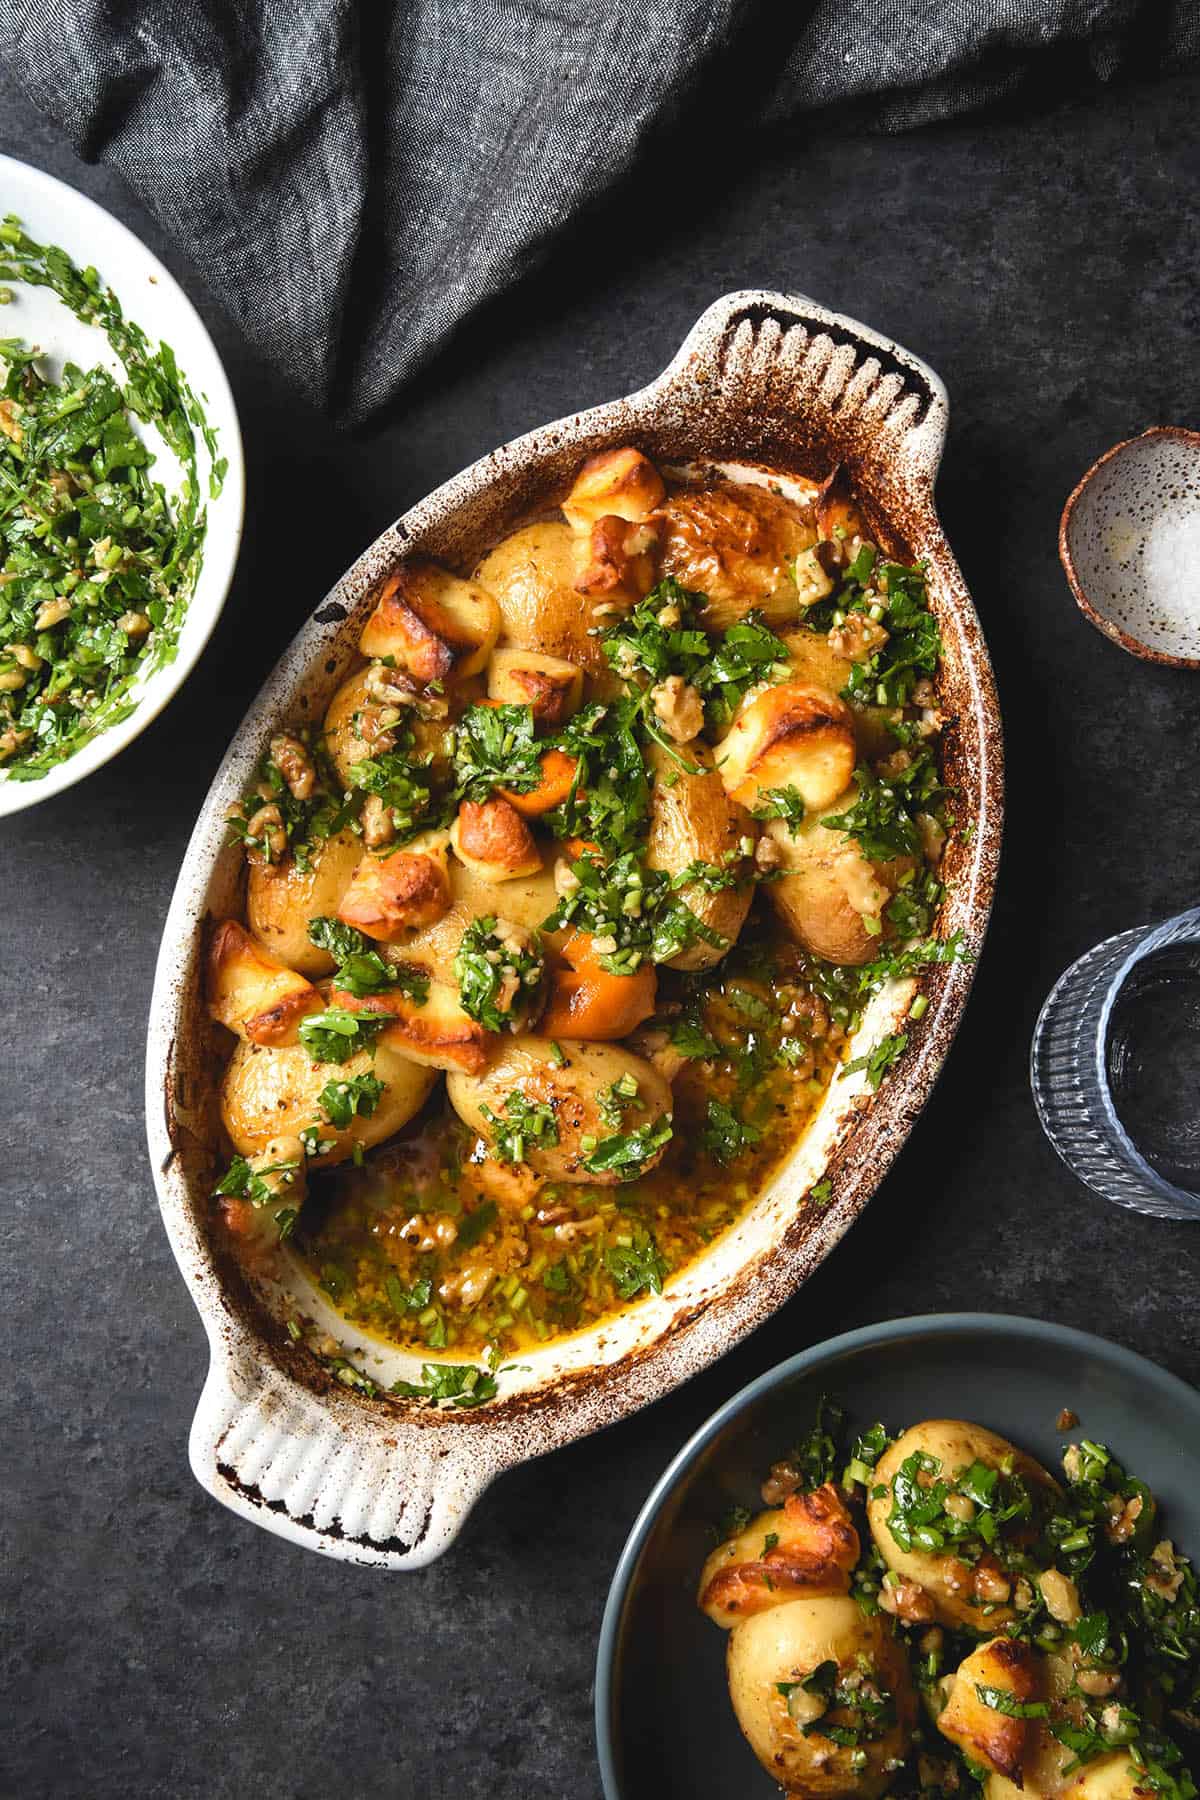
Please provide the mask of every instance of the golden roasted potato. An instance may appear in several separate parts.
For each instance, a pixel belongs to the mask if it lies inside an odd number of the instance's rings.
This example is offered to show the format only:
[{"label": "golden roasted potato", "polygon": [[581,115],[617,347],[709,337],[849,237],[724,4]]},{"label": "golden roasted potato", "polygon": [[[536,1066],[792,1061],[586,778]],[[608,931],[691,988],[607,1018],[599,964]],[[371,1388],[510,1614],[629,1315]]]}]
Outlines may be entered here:
[{"label": "golden roasted potato", "polygon": [[360,639],[360,651],[370,658],[388,657],[420,684],[467,677],[483,669],[499,632],[500,616],[496,600],[478,582],[465,580],[429,560],[415,559],[400,566],[388,578]]},{"label": "golden roasted potato", "polygon": [[450,830],[450,842],[458,859],[484,879],[497,883],[534,875],[543,866],[541,853],[525,820],[509,801],[498,795],[482,803],[462,801]]},{"label": "golden roasted potato", "polygon": [[782,1507],[763,1510],[740,1532],[719,1546],[707,1557],[700,1579],[697,1604],[715,1624],[729,1630],[751,1615],[795,1598],[848,1593],[851,1575],[860,1553],[859,1538],[839,1490],[831,1482],[810,1493],[793,1493]]},{"label": "golden roasted potato", "polygon": [[853,720],[846,703],[822,688],[789,681],[765,688],[743,704],[716,753],[722,779],[731,797],[751,810],[758,805],[770,788],[792,786],[798,791],[807,809],[815,812],[832,804],[846,789],[853,778],[857,754]]},{"label": "golden roasted potato", "polygon": [[210,939],[207,956],[207,987],[209,1016],[245,1040],[262,1045],[295,1044],[300,1020],[308,1013],[323,1010],[324,1003],[318,990],[305,978],[265,950],[236,920],[226,919],[217,925]]},{"label": "golden roasted potato", "polygon": [[[647,867],[676,876],[698,861],[725,869],[727,856],[744,857],[744,845],[757,837],[757,828],[743,808],[730,799],[709,748],[697,739],[679,752],[684,762],[702,771],[693,774],[656,743],[647,745],[646,758],[654,777],[646,855]],[[748,878],[742,885],[709,893],[694,883],[681,891],[681,897],[703,924],[726,940],[724,948],[699,941],[669,959],[668,967],[684,970],[704,969],[719,961],[741,932],[753,898],[753,882]],[[741,864],[749,878],[749,863]]]},{"label": "golden roasted potato", "polygon": [[[906,1654],[883,1617],[864,1615],[854,1599],[846,1595],[791,1600],[744,1620],[730,1634],[727,1663],[730,1694],[740,1726],[763,1768],[790,1792],[810,1800],[878,1800],[892,1782],[895,1766],[908,1755],[917,1706]],[[895,1720],[857,1747],[841,1745],[820,1730],[821,1721],[852,1728],[869,1715],[858,1708],[876,1705],[888,1695]],[[837,1665],[833,1682],[819,1676],[812,1689],[803,1685],[828,1663]]]},{"label": "golden roasted potato", "polygon": [[822,814],[810,814],[794,832],[784,820],[769,820],[764,831],[785,874],[768,885],[768,897],[793,936],[816,956],[835,963],[852,965],[866,962],[878,953],[883,909],[902,876],[913,867],[912,859],[898,858],[882,863],[870,863],[854,840],[838,829],[825,826],[824,817],[840,814],[854,804],[857,791],[852,787]]},{"label": "golden roasted potato", "polygon": [[578,592],[619,611],[634,605],[649,592],[657,577],[657,556],[661,539],[661,526],[652,521],[633,525],[615,515],[597,520],[592,526],[586,547],[580,550],[575,585]]},{"label": "golden roasted potato", "polygon": [[507,537],[481,561],[475,576],[496,597],[501,613],[504,639],[513,645],[569,662],[593,675],[606,676],[609,670],[598,639],[588,633],[608,621],[575,587],[579,567],[576,535],[566,523],[554,521],[531,524]]},{"label": "golden roasted potato", "polygon": [[1120,1749],[1085,1764],[1068,1775],[1062,1773],[1063,1766],[1072,1759],[1072,1753],[1054,1741],[1042,1727],[1039,1734],[1045,1748],[1044,1756],[1035,1754],[1033,1770],[1026,1769],[1022,1786],[999,1774],[989,1774],[983,1785],[984,1800],[1158,1800],[1158,1791],[1134,1761],[1128,1750]]},{"label": "golden roasted potato", "polygon": [[[998,1435],[977,1424],[956,1420],[928,1420],[912,1427],[887,1448],[876,1467],[875,1484],[887,1491],[868,1500],[867,1513],[872,1536],[891,1572],[923,1591],[938,1622],[990,1635],[1016,1615],[1008,1599],[1012,1585],[999,1572],[994,1555],[985,1555],[971,1568],[950,1549],[942,1551],[904,1550],[887,1523],[893,1507],[895,1479],[907,1460],[917,1454],[930,1460],[928,1471],[920,1478],[922,1486],[939,1479],[951,1484],[977,1461],[990,1469],[1009,1468],[1033,1490],[1035,1495],[1056,1492],[1058,1486],[1037,1461]],[[973,1516],[961,1505],[974,1506],[967,1496],[955,1500],[963,1520]]]},{"label": "golden roasted potato", "polygon": [[786,645],[794,681],[813,686],[840,697],[848,681],[853,666],[850,659],[840,654],[830,645],[827,634],[801,628],[779,633]]},{"label": "golden roasted potato", "polygon": [[318,1096],[329,1081],[350,1080],[361,1074],[374,1074],[385,1086],[375,1111],[368,1117],[357,1113],[345,1129],[322,1126],[322,1143],[333,1143],[321,1156],[322,1167],[348,1158],[356,1141],[368,1148],[400,1130],[422,1106],[437,1078],[436,1073],[382,1045],[361,1051],[342,1064],[314,1063],[302,1044],[275,1049],[239,1042],[223,1076],[220,1092],[221,1120],[237,1152],[254,1158],[280,1135],[297,1135],[321,1118]]},{"label": "golden roasted potato", "polygon": [[561,726],[581,705],[583,693],[583,672],[578,666],[562,658],[514,647],[499,647],[493,651],[488,665],[487,694],[503,704],[530,705],[536,725],[549,728]]},{"label": "golden roasted potato", "polygon": [[653,1152],[639,1167],[590,1173],[583,1165],[593,1149],[585,1148],[584,1140],[593,1140],[593,1148],[616,1133],[604,1120],[599,1105],[601,1093],[623,1078],[631,1076],[638,1086],[637,1103],[626,1111],[622,1128],[624,1135],[658,1123],[671,1112],[671,1089],[650,1065],[622,1048],[605,1043],[571,1042],[560,1045],[564,1062],[559,1067],[549,1037],[522,1035],[500,1042],[485,1073],[477,1077],[450,1072],[446,1090],[457,1113],[486,1143],[493,1143],[496,1129],[482,1109],[486,1107],[503,1121],[509,1096],[516,1093],[530,1104],[550,1109],[558,1142],[540,1144],[532,1133],[527,1140],[524,1161],[534,1173],[546,1180],[614,1184],[645,1172],[660,1160],[666,1145]]},{"label": "golden roasted potato", "polygon": [[662,478],[655,466],[643,453],[630,446],[596,453],[586,460],[562,506],[564,516],[573,529],[583,532],[603,518],[616,517],[629,522],[644,521],[664,501],[666,492]]},{"label": "golden roasted potato", "polygon": [[1042,1657],[1030,1644],[1002,1635],[982,1644],[962,1662],[947,1687],[946,1702],[936,1721],[939,1730],[973,1762],[1022,1785],[1024,1767],[1035,1744],[1034,1720],[1013,1715],[987,1702],[993,1692],[1009,1697],[1018,1706],[1045,1701],[1046,1686]]},{"label": "golden roasted potato", "polygon": [[814,545],[817,535],[813,519],[792,502],[764,486],[748,483],[720,483],[671,495],[653,516],[664,528],[660,571],[708,597],[700,619],[710,629],[725,630],[751,610],[759,610],[770,625],[795,624],[799,602],[793,567],[796,557]]},{"label": "golden roasted potato", "polygon": [[448,911],[451,903],[448,867],[449,832],[437,830],[421,834],[400,848],[383,855],[363,854],[337,910],[338,918],[379,942],[392,942],[412,930],[434,923]]},{"label": "golden roasted potato", "polygon": [[330,1004],[348,1010],[387,1015],[392,1022],[380,1035],[376,1042],[418,1064],[440,1070],[460,1069],[475,1075],[484,1067],[494,1035],[467,1014],[461,1006],[457,987],[432,977],[425,1001],[419,1002],[396,987],[374,995],[357,997],[334,986],[330,993]]},{"label": "golden roasted potato", "polygon": [[317,917],[337,915],[338,906],[362,857],[362,840],[347,829],[333,837],[311,844],[307,869],[302,869],[292,856],[274,865],[256,858],[248,862],[247,917],[252,932],[268,950],[288,966],[311,978],[329,973],[334,966],[332,956],[312,944],[308,936],[308,924]]},{"label": "golden roasted potato", "polygon": [[[473,919],[498,912],[515,925],[534,932],[553,911],[558,901],[552,868],[542,868],[530,876],[505,881],[502,894],[498,894],[494,882],[452,857],[449,864],[452,909],[435,923],[388,949],[394,961],[418,963],[449,983],[454,984],[453,964],[464,932]],[[561,943],[565,933],[545,934],[545,941],[553,947]]]},{"label": "golden roasted potato", "polygon": [[345,789],[352,785],[352,766],[393,749],[401,732],[413,734],[413,756],[431,760],[432,771],[438,781],[449,777],[451,763],[453,723],[448,719],[428,719],[420,717],[405,700],[387,701],[372,690],[386,690],[377,665],[359,671],[340,686],[328,707],[322,727],[322,743]]}]

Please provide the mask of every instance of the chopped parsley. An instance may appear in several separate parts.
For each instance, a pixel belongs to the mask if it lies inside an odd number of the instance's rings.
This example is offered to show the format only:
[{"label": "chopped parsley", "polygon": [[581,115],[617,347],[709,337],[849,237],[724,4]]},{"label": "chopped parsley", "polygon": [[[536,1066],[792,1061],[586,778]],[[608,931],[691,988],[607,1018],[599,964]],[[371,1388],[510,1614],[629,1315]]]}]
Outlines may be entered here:
[{"label": "chopped parsley", "polygon": [[623,1180],[633,1179],[644,1167],[672,1138],[672,1123],[670,1115],[664,1115],[657,1125],[648,1122],[625,1134],[618,1133],[600,1139],[589,1151],[587,1138],[580,1141],[586,1152],[582,1166],[588,1172],[594,1174],[620,1172]]},{"label": "chopped parsley", "polygon": [[604,1260],[619,1297],[628,1300],[645,1291],[661,1294],[664,1280],[668,1274],[670,1266],[659,1250],[653,1234],[647,1231],[637,1233],[631,1246],[613,1246],[605,1251]]},{"label": "chopped parsley", "polygon": [[490,1031],[517,1030],[528,1020],[540,993],[544,974],[544,960],[538,938],[501,923],[491,914],[473,920],[464,932],[453,964],[463,1010]]},{"label": "chopped parsley", "polygon": [[495,1397],[498,1390],[495,1376],[475,1365],[457,1365],[442,1363],[427,1363],[422,1366],[420,1383],[413,1383],[399,1380],[389,1389],[393,1395],[427,1400],[436,1405],[443,1402],[460,1409],[475,1407]]},{"label": "chopped parsley", "polygon": [[[645,690],[674,674],[697,689],[705,706],[706,724],[717,729],[728,724],[747,690],[777,669],[788,669],[788,647],[752,612],[723,633],[710,633],[696,624],[696,616],[706,599],[670,578],[660,583],[624,619],[601,635],[605,656],[613,670],[630,684],[640,681]],[[677,615],[678,623],[661,623],[665,611],[670,619]]]},{"label": "chopped parsley", "polygon": [[326,1084],[318,1096],[318,1105],[326,1120],[337,1129],[346,1129],[357,1114],[367,1118],[373,1115],[384,1092],[384,1084],[370,1073],[362,1073],[348,1080],[333,1080]]},{"label": "chopped parsley", "polygon": [[841,1079],[865,1070],[871,1090],[877,1090],[887,1074],[903,1053],[908,1043],[907,1033],[887,1035],[869,1052],[847,1063],[841,1071]]},{"label": "chopped parsley", "polygon": [[339,1008],[328,1008],[325,1012],[306,1015],[299,1025],[299,1038],[315,1063],[343,1064],[372,1044],[377,1036],[390,1022],[386,1014],[358,1013]]},{"label": "chopped parsley", "polygon": [[628,1071],[598,1094],[598,1106],[603,1123],[611,1129],[619,1129],[627,1109],[640,1107],[643,1103],[639,1097],[639,1084],[633,1073]]},{"label": "chopped parsley", "polygon": [[477,704],[467,707],[456,730],[454,771],[458,798],[481,803],[498,787],[522,794],[535,788],[541,779],[540,746],[535,742],[533,709],[527,705],[506,704],[492,707]]},{"label": "chopped parsley", "polygon": [[560,1141],[553,1108],[540,1102],[528,1100],[520,1091],[512,1091],[504,1102],[505,1117],[501,1117],[484,1102],[479,1109],[493,1130],[492,1147],[497,1160],[511,1165],[524,1163],[528,1149],[553,1148]]},{"label": "chopped parsley", "polygon": [[[601,967],[613,974],[633,974],[645,961],[666,962],[699,940],[723,949],[728,941],[704,924],[680,897],[679,888],[704,882],[707,865],[694,864],[675,877],[645,867],[631,850],[606,863],[584,854],[572,867],[578,885],[562,899],[541,926],[548,933],[573,924],[593,935]],[[725,886],[727,872],[713,868],[714,876]]]},{"label": "chopped parsley", "polygon": [[1019,1719],[1039,1719],[1048,1716],[1049,1708],[1046,1702],[1021,1702],[1008,1689],[974,1682],[976,1694],[983,1705],[1008,1717]]},{"label": "chopped parsley", "polygon": [[786,823],[790,835],[795,837],[804,819],[806,811],[803,799],[798,790],[792,783],[780,787],[768,789],[760,794],[759,803],[754,810],[754,817],[760,820],[781,819]]},{"label": "chopped parsley", "polygon": [[715,1098],[708,1101],[706,1121],[702,1140],[704,1148],[713,1159],[725,1167],[746,1151],[761,1141],[762,1133],[757,1127],[742,1119],[724,1102]]},{"label": "chopped parsley", "polygon": [[430,983],[428,975],[420,968],[388,963],[362,933],[334,918],[322,916],[311,920],[307,931],[311,942],[333,956],[339,965],[333,977],[334,985],[357,998],[397,989],[421,1005],[427,1002]]},{"label": "chopped parsley", "polygon": [[549,827],[559,838],[577,838],[597,845],[604,856],[618,856],[637,847],[645,838],[650,807],[650,784],[636,726],[640,713],[638,700],[628,699],[586,706],[567,723],[555,740],[557,746],[576,759],[576,770],[569,796],[545,818]]},{"label": "chopped parsley", "polygon": [[388,813],[394,834],[394,842],[403,842],[441,822],[446,811],[436,803],[433,788],[432,755],[418,757],[413,750],[410,735],[407,741],[352,765],[350,771],[351,786],[359,795],[370,794],[381,800]]},{"label": "chopped parsley", "polygon": [[[50,287],[79,319],[102,330],[123,366],[122,383],[100,365],[86,371],[68,361],[55,381],[36,352],[14,338],[0,342],[0,640],[0,766],[10,780],[36,780],[134,710],[136,683],[172,661],[202,560],[206,519],[197,461],[196,434],[215,452],[216,434],[168,345],[155,347],[92,269],[79,270],[60,248],[36,243],[9,214],[0,225],[0,281]],[[179,492],[172,497],[150,471],[155,457],[135,428],[135,420],[153,425],[180,466]],[[215,498],[223,483],[227,460],[214,457],[208,492]]]}]

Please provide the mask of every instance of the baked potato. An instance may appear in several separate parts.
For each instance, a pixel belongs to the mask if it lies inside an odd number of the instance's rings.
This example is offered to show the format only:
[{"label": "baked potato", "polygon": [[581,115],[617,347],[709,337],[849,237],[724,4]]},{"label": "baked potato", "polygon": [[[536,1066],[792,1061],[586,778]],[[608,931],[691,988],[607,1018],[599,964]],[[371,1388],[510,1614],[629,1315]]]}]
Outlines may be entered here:
[{"label": "baked potato", "polygon": [[[813,1800],[877,1800],[891,1784],[893,1770],[908,1754],[917,1706],[906,1654],[882,1616],[865,1616],[854,1599],[844,1595],[791,1600],[742,1621],[730,1635],[727,1664],[730,1695],[739,1724],[763,1768],[789,1792]],[[870,1733],[855,1747],[839,1743],[821,1731],[821,1721]],[[887,1710],[872,1718],[881,1703]]]},{"label": "baked potato", "polygon": [[[979,1646],[962,1663],[945,1685],[945,1702],[936,1721],[939,1731],[965,1754],[970,1761],[1022,1785],[1024,1768],[1035,1743],[1035,1721],[1015,1710],[1045,1700],[1046,1686],[1043,1658],[1029,1643],[1002,1635]],[[990,1704],[986,1695],[1004,1696],[1001,1705]]]},{"label": "baked potato", "polygon": [[735,802],[754,810],[772,788],[795,787],[807,809],[817,811],[830,806],[848,787],[854,774],[857,752],[853,720],[847,704],[826,689],[788,680],[764,689],[746,699],[716,753],[722,781]]},{"label": "baked potato", "polygon": [[305,978],[265,950],[235,919],[221,921],[212,932],[207,955],[207,992],[209,1016],[241,1038],[257,1044],[278,1046],[297,1042],[300,1020],[311,1012],[323,1010],[324,1002],[316,988]]},{"label": "baked potato", "polygon": [[856,965],[870,960],[878,953],[884,907],[903,876],[915,866],[911,858],[895,858],[885,862],[868,861],[855,840],[839,829],[826,826],[824,819],[850,809],[858,791],[852,786],[832,805],[807,817],[795,828],[781,819],[771,819],[764,828],[778,868],[784,873],[767,888],[770,901],[791,934],[813,954],[833,963]]},{"label": "baked potato", "polygon": [[493,1143],[497,1128],[484,1109],[503,1121],[509,1096],[515,1094],[550,1114],[557,1142],[527,1141],[523,1160],[534,1173],[545,1180],[613,1185],[656,1166],[665,1149],[665,1143],[646,1157],[637,1168],[589,1171],[584,1163],[613,1131],[601,1112],[601,1095],[623,1078],[637,1083],[637,1104],[627,1109],[621,1132],[656,1126],[672,1111],[671,1089],[650,1064],[614,1044],[583,1042],[562,1043],[557,1054],[549,1037],[523,1035],[501,1041],[485,1071],[477,1077],[451,1071],[446,1082],[450,1102],[462,1120],[486,1142]]},{"label": "baked potato", "polygon": [[1036,1501],[1057,1491],[1057,1484],[1036,1460],[986,1428],[964,1420],[926,1420],[901,1434],[879,1460],[866,1512],[872,1536],[892,1574],[925,1596],[931,1616],[943,1624],[991,1635],[1015,1616],[1011,1581],[1000,1572],[995,1555],[985,1553],[971,1567],[950,1548],[934,1551],[903,1547],[889,1521],[907,1478],[904,1465],[914,1458],[922,1459],[914,1476],[921,1489],[940,1480],[951,1486],[951,1512],[961,1523],[969,1523],[977,1508],[973,1499],[957,1491],[956,1483],[976,1462],[989,1470],[1009,1470],[1027,1485]]},{"label": "baked potato", "polygon": [[419,1001],[399,987],[360,997],[333,986],[330,992],[331,1006],[386,1016],[390,1022],[376,1042],[413,1062],[437,1070],[460,1069],[476,1075],[486,1065],[488,1048],[494,1036],[462,1009],[458,987],[435,978],[430,980],[425,997]]},{"label": "baked potato", "polygon": [[301,1043],[272,1049],[240,1041],[225,1071],[220,1088],[220,1110],[223,1125],[235,1149],[246,1158],[258,1155],[279,1135],[297,1135],[322,1119],[318,1097],[327,1083],[372,1073],[385,1087],[372,1115],[356,1114],[344,1130],[322,1124],[322,1166],[340,1162],[350,1155],[356,1140],[366,1148],[394,1134],[407,1124],[425,1101],[436,1079],[436,1071],[419,1065],[382,1044],[359,1052],[342,1064],[315,1063]]},{"label": "baked potato", "polygon": [[746,483],[717,483],[710,486],[685,490],[669,497],[653,516],[662,527],[661,572],[707,598],[699,618],[708,630],[726,630],[751,610],[757,610],[771,626],[796,623],[799,604],[793,565],[796,558],[818,540],[812,514],[766,486]]},{"label": "baked potato", "polygon": [[475,576],[495,597],[500,609],[505,643],[569,662],[595,676],[607,676],[608,668],[598,638],[589,633],[609,622],[609,616],[595,611],[599,602],[584,597],[574,586],[581,566],[578,540],[568,523],[548,521],[528,525],[504,540],[481,561]]},{"label": "baked potato", "polygon": [[312,944],[308,936],[309,922],[318,917],[335,915],[362,857],[362,840],[349,829],[311,845],[305,869],[291,855],[274,864],[258,858],[248,863],[247,918],[252,932],[271,953],[297,972],[314,979],[330,972],[334,965],[329,953]]},{"label": "baked potato", "polygon": [[754,895],[745,849],[752,848],[758,829],[745,810],[730,798],[707,745],[696,739],[679,753],[681,762],[657,744],[647,746],[646,759],[654,775],[646,856],[647,867],[676,876],[698,861],[722,869],[741,866],[748,878],[739,886],[708,892],[695,883],[681,890],[681,897],[704,925],[725,940],[724,948],[698,941],[670,959],[666,966],[687,971],[708,967],[719,961],[740,934]]},{"label": "baked potato", "polygon": [[488,665],[487,682],[488,697],[502,704],[530,706],[536,726],[548,729],[558,728],[579,709],[583,694],[583,672],[577,665],[564,659],[517,647],[500,647],[493,651]]},{"label": "baked potato", "polygon": [[450,829],[450,842],[459,861],[483,880],[495,885],[535,875],[542,866],[542,854],[529,826],[516,808],[502,796],[494,795],[482,803],[463,800]]},{"label": "baked potato", "polygon": [[438,829],[418,835],[399,848],[382,855],[363,854],[337,908],[337,917],[378,942],[393,942],[411,930],[433,924],[449,910],[451,900],[448,857],[449,833]]},{"label": "baked potato", "polygon": [[1073,1759],[1072,1754],[1052,1739],[1043,1729],[1038,1735],[1046,1742],[1049,1753],[1044,1761],[1035,1756],[1033,1770],[1027,1770],[1020,1785],[1006,1777],[995,1773],[989,1774],[983,1785],[984,1800],[1160,1800],[1159,1791],[1125,1748],[1092,1760],[1067,1775],[1062,1772],[1065,1765]]},{"label": "baked potato", "polygon": [[469,677],[483,669],[499,633],[500,615],[496,601],[479,582],[465,580],[430,560],[417,558],[402,564],[388,578],[360,638],[360,651],[370,659],[388,658],[421,686]]},{"label": "baked potato", "polygon": [[743,1529],[717,1547],[706,1560],[699,1580],[698,1605],[714,1623],[730,1630],[744,1619],[793,1598],[848,1593],[852,1572],[860,1554],[860,1541],[840,1491],[831,1483],[814,1490],[790,1495],[783,1506],[762,1511]]},{"label": "baked potato", "polygon": [[[534,932],[554,910],[558,900],[552,868],[543,867],[531,876],[506,880],[499,894],[491,881],[451,856],[449,863],[451,909],[432,925],[416,931],[402,941],[387,947],[385,953],[394,961],[416,963],[450,984],[454,982],[453,964],[464,932],[474,919],[498,913],[513,924]],[[545,942],[552,947],[559,946],[566,936],[565,932],[543,934]]]},{"label": "baked potato", "polygon": [[430,761],[435,780],[443,781],[449,778],[453,749],[453,725],[449,718],[423,718],[406,702],[379,697],[387,686],[375,666],[359,670],[338,688],[327,710],[322,728],[322,745],[344,787],[351,787],[353,765],[393,750],[400,732],[412,735],[414,757]]}]

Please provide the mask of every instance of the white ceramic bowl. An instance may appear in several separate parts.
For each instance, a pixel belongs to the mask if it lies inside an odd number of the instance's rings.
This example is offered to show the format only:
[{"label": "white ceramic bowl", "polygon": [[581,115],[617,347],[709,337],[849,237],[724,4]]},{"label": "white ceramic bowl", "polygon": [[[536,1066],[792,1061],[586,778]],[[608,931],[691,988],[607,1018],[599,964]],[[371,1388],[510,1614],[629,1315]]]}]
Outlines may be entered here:
[{"label": "white ceramic bowl", "polygon": [[[206,500],[207,526],[202,566],[187,610],[174,660],[139,680],[133,691],[134,711],[35,781],[11,780],[0,767],[0,817],[21,811],[73,786],[114,757],[159,714],[195,665],[220,615],[234,572],[242,532],[245,482],[244,459],[236,409],[220,358],[197,312],[172,275],[128,229],[92,201],[55,178],[7,156],[0,156],[0,215],[14,214],[34,241],[60,246],[80,268],[95,266],[103,283],[115,292],[127,317],[143,328],[153,344],[168,343],[218,437],[216,455],[229,463],[220,497]],[[49,288],[10,282],[14,299],[0,310],[0,332],[42,348],[52,368],[68,358],[85,367],[103,365],[122,381],[125,372],[102,330],[82,323]],[[143,433],[157,455],[153,471],[170,493],[178,487],[179,464],[153,429]],[[197,437],[197,463],[202,492],[206,496],[212,457],[203,440]]]},{"label": "white ceramic bowl", "polygon": [[[204,1487],[245,1518],[329,1555],[397,1570],[425,1565],[451,1543],[473,1502],[500,1471],[620,1418],[713,1361],[795,1291],[861,1213],[926,1100],[956,1029],[974,972],[967,960],[940,966],[925,978],[929,1007],[895,1073],[872,1095],[861,1073],[831,1084],[813,1125],[775,1180],[735,1225],[656,1295],[571,1336],[538,1346],[498,1371],[499,1395],[474,1412],[438,1411],[386,1394],[395,1379],[416,1380],[422,1358],[362,1333],[334,1312],[294,1259],[261,1280],[234,1264],[210,1199],[224,1156],[215,1098],[223,1059],[202,1000],[201,952],[209,920],[242,912],[244,858],[228,841],[227,816],[279,720],[319,716],[356,656],[359,633],[381,582],[408,554],[426,554],[462,568],[566,488],[586,454],[630,442],[666,464],[717,462],[734,480],[821,474],[845,461],[892,548],[927,562],[930,595],[943,632],[944,768],[974,835],[952,837],[943,866],[949,891],[939,924],[977,954],[985,931],[999,852],[1003,787],[999,714],[981,629],[932,504],[946,424],[946,390],[929,367],[877,334],[802,297],[743,291],[714,302],[657,381],[621,400],[550,423],[500,448],[435,491],[382,533],[312,613],[252,707],[216,775],[185,857],[160,948],[148,1039],[147,1112],[150,1148],[165,1224],[210,1339],[211,1364],[190,1437],[191,1466]],[[352,1391],[285,1329],[297,1311],[321,1324],[381,1392]],[[905,1018],[915,984],[896,981],[872,999],[851,1049],[858,1057]],[[826,1203],[805,1204],[820,1179],[829,1181]]]}]

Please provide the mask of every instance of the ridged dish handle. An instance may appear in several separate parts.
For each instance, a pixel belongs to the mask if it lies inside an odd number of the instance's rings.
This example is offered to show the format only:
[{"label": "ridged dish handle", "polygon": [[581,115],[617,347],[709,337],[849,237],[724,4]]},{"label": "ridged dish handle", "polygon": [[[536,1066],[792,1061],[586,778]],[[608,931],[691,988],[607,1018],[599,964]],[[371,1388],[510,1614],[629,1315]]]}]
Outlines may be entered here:
[{"label": "ridged dish handle", "polygon": [[651,390],[691,386],[690,403],[704,407],[725,391],[747,410],[766,450],[777,434],[782,442],[794,442],[796,415],[812,419],[814,442],[827,435],[833,415],[840,445],[851,443],[862,460],[884,473],[901,469],[914,490],[931,494],[943,448],[948,418],[947,390],[935,371],[916,356],[848,316],[833,313],[806,296],[747,289],[726,295],[708,307],[688,334],[675,358]]},{"label": "ridged dish handle", "polygon": [[347,1393],[319,1398],[278,1369],[263,1364],[245,1348],[217,1341],[191,1430],[188,1455],[195,1477],[209,1493],[239,1515],[302,1546],[372,1566],[411,1570],[429,1563],[448,1547],[497,1469],[480,1437],[472,1442],[459,1419],[437,1415],[420,1424]]}]

